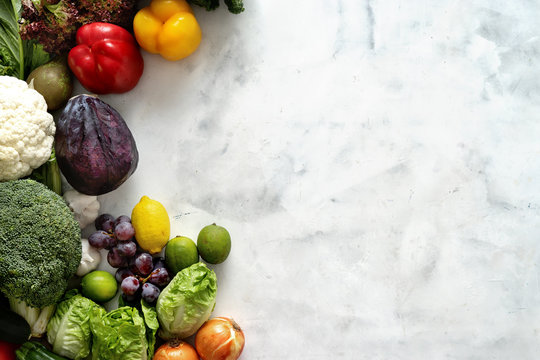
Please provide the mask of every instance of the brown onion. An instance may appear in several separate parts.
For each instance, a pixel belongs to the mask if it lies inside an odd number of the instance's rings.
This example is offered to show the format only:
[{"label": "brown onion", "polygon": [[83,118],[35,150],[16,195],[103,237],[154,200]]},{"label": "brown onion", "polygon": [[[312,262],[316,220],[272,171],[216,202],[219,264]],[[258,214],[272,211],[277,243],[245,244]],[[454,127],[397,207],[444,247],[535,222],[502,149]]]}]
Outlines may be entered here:
[{"label": "brown onion", "polygon": [[245,341],[244,334],[239,325],[232,319],[224,317],[217,317],[207,321],[197,332],[195,340],[195,346],[198,353],[202,360],[235,360],[239,358],[244,347]]},{"label": "brown onion", "polygon": [[158,348],[154,355],[153,360],[199,360],[196,350],[189,344],[177,339],[173,339],[164,344]]}]

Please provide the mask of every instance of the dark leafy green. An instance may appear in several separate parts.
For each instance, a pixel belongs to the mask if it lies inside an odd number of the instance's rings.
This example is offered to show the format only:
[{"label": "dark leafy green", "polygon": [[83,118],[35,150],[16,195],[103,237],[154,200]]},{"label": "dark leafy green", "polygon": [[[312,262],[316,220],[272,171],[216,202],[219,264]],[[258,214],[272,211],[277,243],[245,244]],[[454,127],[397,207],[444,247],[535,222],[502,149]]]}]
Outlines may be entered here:
[{"label": "dark leafy green", "polygon": [[[205,8],[208,11],[215,10],[219,5],[219,0],[188,0],[189,3]],[[243,0],[224,0],[224,4],[225,3],[229,11],[234,14],[238,14],[244,11]]]},{"label": "dark leafy green", "polygon": [[47,62],[50,58],[49,54],[44,51],[42,46],[33,41],[23,41],[19,34],[19,24],[21,8],[21,4],[20,0],[1,0],[0,6],[0,75],[5,75],[14,76],[20,79],[24,80],[29,73],[35,68]]}]

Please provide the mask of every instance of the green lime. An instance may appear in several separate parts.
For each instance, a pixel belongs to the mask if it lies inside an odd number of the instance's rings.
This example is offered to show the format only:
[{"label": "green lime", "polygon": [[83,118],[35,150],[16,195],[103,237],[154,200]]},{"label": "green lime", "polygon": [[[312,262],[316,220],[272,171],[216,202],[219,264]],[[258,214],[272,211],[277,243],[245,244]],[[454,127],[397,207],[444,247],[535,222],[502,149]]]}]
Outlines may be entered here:
[{"label": "green lime", "polygon": [[219,264],[226,260],[231,250],[231,240],[230,235],[226,229],[214,223],[203,228],[200,232],[197,239],[197,246],[200,256],[207,262],[211,264]]},{"label": "green lime", "polygon": [[174,275],[183,269],[195,263],[199,262],[199,254],[195,242],[189,238],[182,236],[178,236],[170,240],[169,240],[165,248],[165,262],[168,270]]},{"label": "green lime", "polygon": [[99,302],[106,302],[112,299],[116,294],[118,287],[117,282],[114,276],[108,272],[99,270],[97,271],[93,271],[84,276],[81,283],[82,289],[82,294],[92,300]]}]

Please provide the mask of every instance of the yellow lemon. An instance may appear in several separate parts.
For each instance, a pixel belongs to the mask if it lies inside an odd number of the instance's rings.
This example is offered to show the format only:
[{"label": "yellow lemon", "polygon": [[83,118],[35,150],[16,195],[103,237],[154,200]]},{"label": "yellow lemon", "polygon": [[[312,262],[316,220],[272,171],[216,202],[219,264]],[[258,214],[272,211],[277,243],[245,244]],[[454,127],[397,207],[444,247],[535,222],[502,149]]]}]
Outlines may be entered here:
[{"label": "yellow lemon", "polygon": [[144,195],[139,202],[132,210],[131,219],[132,224],[135,230],[135,237],[137,242],[142,249],[152,254],[159,253],[167,243],[170,235],[170,222],[168,214],[165,208],[161,203]]}]

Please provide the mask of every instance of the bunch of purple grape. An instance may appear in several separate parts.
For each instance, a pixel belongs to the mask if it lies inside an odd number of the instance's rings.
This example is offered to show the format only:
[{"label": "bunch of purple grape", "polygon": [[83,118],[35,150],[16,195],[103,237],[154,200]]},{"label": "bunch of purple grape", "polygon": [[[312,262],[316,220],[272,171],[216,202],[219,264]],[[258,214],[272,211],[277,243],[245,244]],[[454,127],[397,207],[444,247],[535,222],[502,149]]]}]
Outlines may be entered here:
[{"label": "bunch of purple grape", "polygon": [[102,214],[95,221],[96,232],[90,235],[88,239],[90,245],[98,249],[109,249],[107,256],[108,263],[114,268],[118,269],[115,275],[117,281],[120,285],[123,299],[127,303],[133,303],[142,297],[147,303],[155,303],[161,291],[171,280],[162,258],[153,258],[151,254],[143,251],[138,247],[134,237],[135,231],[128,216],[123,215],[117,218],[109,214]]}]

